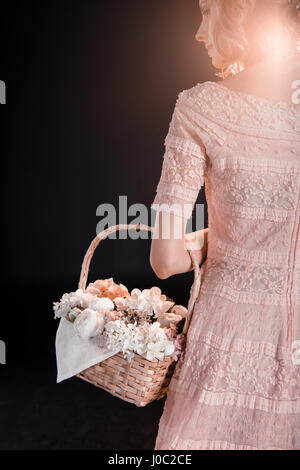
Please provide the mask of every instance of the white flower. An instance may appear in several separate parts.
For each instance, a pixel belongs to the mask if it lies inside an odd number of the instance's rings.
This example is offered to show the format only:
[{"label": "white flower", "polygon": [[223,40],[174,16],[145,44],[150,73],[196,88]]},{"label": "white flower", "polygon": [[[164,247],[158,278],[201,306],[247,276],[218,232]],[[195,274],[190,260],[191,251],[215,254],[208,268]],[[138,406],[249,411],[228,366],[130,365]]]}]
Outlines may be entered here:
[{"label": "white flower", "polygon": [[157,287],[153,287],[150,289],[145,289],[143,290],[143,294],[147,297],[148,301],[151,305],[153,311],[155,315],[160,314],[158,313],[163,313],[170,309],[175,303],[171,301],[166,301],[166,296],[161,294],[161,289]]},{"label": "white flower", "polygon": [[107,310],[112,310],[114,309],[114,305],[113,301],[106,297],[99,298],[97,297],[90,301],[88,305],[88,308],[98,311]]},{"label": "white flower", "polygon": [[74,322],[77,317],[81,312],[81,311],[83,311],[76,307],[71,310],[70,311],[68,315],[69,318],[71,322]]},{"label": "white flower", "polygon": [[161,353],[162,345],[159,343],[148,343],[147,347],[146,358],[151,361],[155,358],[162,360],[164,356],[162,352]]},{"label": "white flower", "polygon": [[[151,325],[149,331],[150,345],[150,355],[154,354],[153,355],[159,359],[161,359],[161,352],[165,356],[171,355],[175,349],[174,343],[167,338],[164,331],[160,326],[160,322],[156,322]],[[151,343],[156,343],[155,349]]]},{"label": "white flower", "polygon": [[88,308],[89,303],[95,298],[95,295],[94,295],[90,293],[83,292],[83,290],[81,289],[77,289],[77,290],[74,294],[71,300],[75,304],[71,306],[79,306],[83,308]]},{"label": "white flower", "polygon": [[76,307],[87,308],[89,303],[96,297],[89,293],[85,293],[82,289],[78,289],[74,292],[68,293],[64,293],[62,297],[59,302],[54,302],[53,307],[55,314],[55,318],[64,317],[67,319],[69,318],[69,314],[72,309]]},{"label": "white flower", "polygon": [[126,324],[124,320],[120,319],[114,321],[110,321],[105,324],[104,331],[100,343],[101,345],[105,345],[110,349],[120,348],[126,358],[130,360],[134,356],[134,352],[141,355],[149,360],[157,359],[162,360],[167,355],[171,355],[174,351],[175,347],[172,341],[169,341],[165,334],[164,330],[161,328],[159,322],[156,322],[150,325],[146,323],[142,325],[132,324]]},{"label": "white flower", "polygon": [[142,355],[146,353],[147,351],[147,345],[143,343],[138,343],[135,347],[135,349],[134,350],[138,353],[136,354]]},{"label": "white flower", "polygon": [[138,330],[135,324],[127,324],[122,320],[116,320],[114,321],[110,321],[106,323],[103,334],[104,339],[105,340],[101,339],[101,344],[105,344],[108,348],[113,350],[119,347],[125,357],[130,360],[134,355],[133,350],[134,338]]},{"label": "white flower", "polygon": [[147,289],[141,292],[140,290],[136,288],[131,291],[131,296],[125,299],[126,300],[126,304],[129,309],[140,311],[145,311],[149,312],[152,311],[152,305],[147,295]]},{"label": "white flower", "polygon": [[79,316],[75,320],[74,324],[74,328],[76,332],[81,338],[86,339],[94,337],[102,333],[105,323],[105,315],[100,312],[88,308],[83,310]]},{"label": "white flower", "polygon": [[65,301],[61,301],[59,302],[54,302],[53,305],[53,309],[55,313],[55,318],[59,318],[62,317],[67,318],[69,313],[71,309],[69,303]]},{"label": "white flower", "polygon": [[142,291],[136,288],[131,291],[131,297],[114,299],[118,309],[124,309],[126,308],[142,312],[153,313],[156,315],[165,312],[173,306],[175,302],[167,301],[165,295],[161,295],[161,289],[157,287],[153,287],[150,289],[145,289]]},{"label": "white flower", "polygon": [[162,328],[160,328],[160,323],[156,321],[149,327],[149,339],[153,341],[160,341],[167,337],[165,335],[165,334]]},{"label": "white flower", "polygon": [[149,342],[147,346],[146,358],[151,361],[155,359],[156,358],[162,361],[164,357],[170,355],[174,352],[175,348],[174,344],[173,342],[168,340],[164,336],[160,341],[154,342]]},{"label": "white flower", "polygon": [[168,356],[172,354],[175,350],[175,346],[173,342],[171,341],[166,341],[165,346],[165,355]]},{"label": "white flower", "polygon": [[138,354],[144,355],[148,360],[152,360],[156,358],[161,360],[167,355],[171,355],[174,351],[175,347],[172,341],[169,341],[166,336],[163,329],[160,326],[159,322],[156,322],[148,327],[148,331],[145,332],[146,334],[142,341],[141,339],[135,349]]}]

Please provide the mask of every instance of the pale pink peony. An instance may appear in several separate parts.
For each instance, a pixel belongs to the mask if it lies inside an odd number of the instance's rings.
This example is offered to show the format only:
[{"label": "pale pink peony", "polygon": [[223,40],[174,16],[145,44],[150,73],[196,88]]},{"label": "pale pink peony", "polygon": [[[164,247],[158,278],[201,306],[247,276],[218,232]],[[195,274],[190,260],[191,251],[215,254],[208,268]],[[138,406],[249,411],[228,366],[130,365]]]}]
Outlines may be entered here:
[{"label": "pale pink peony", "polygon": [[134,289],[132,290],[130,299],[127,300],[134,308],[141,309],[143,306],[146,311],[154,312],[155,316],[156,315],[167,312],[175,303],[172,301],[168,301],[166,296],[161,293],[161,289],[155,286],[150,289],[144,289],[142,292],[138,289]]},{"label": "pale pink peony", "polygon": [[181,305],[176,305],[172,308],[171,313],[177,314],[175,315],[180,315],[182,317],[186,317],[188,309]]},{"label": "pale pink peony", "polygon": [[157,320],[164,329],[164,327],[169,328],[171,324],[175,324],[175,325],[183,318],[179,315],[175,314],[171,312],[167,313],[163,313],[158,315],[156,319],[156,322]]},{"label": "pale pink peony", "polygon": [[107,279],[96,280],[94,283],[90,283],[87,287],[85,291],[86,292],[96,295],[99,297],[107,297],[113,300],[117,297],[129,297],[130,295],[125,285],[121,284],[116,284],[112,277]]},{"label": "pale pink peony", "polygon": [[136,288],[132,290],[130,296],[125,298],[119,297],[114,300],[118,310],[124,310],[129,309],[138,311],[142,312],[153,313],[156,315],[164,313],[168,310],[173,306],[174,306],[174,302],[166,300],[166,296],[161,294],[161,289],[155,286],[150,289],[145,289],[141,291],[140,289]]}]

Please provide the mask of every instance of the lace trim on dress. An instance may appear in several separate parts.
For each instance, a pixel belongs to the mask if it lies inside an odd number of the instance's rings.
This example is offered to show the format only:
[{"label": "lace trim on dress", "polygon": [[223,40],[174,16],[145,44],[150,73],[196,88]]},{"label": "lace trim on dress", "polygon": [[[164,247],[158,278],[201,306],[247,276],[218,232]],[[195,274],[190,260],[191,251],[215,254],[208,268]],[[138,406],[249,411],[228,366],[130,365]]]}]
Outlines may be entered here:
[{"label": "lace trim on dress", "polygon": [[231,93],[243,99],[246,99],[247,101],[255,103],[255,105],[262,103],[263,105],[269,107],[270,105],[273,109],[276,108],[283,109],[287,111],[294,110],[298,111],[295,104],[291,100],[289,103],[285,101],[272,99],[270,98],[262,97],[255,95],[248,94],[244,92],[232,90],[216,82],[208,81],[205,83],[224,89],[226,93]]},{"label": "lace trim on dress", "polygon": [[300,366],[293,365],[290,353],[284,348],[265,343],[245,342],[241,340],[233,341],[218,337],[210,332],[205,334],[192,331],[188,334],[187,349],[183,358],[180,359],[175,369],[170,386],[170,390],[177,390],[186,392],[189,396],[193,396],[197,403],[204,403],[211,406],[235,406],[261,410],[274,413],[300,413]]},{"label": "lace trim on dress", "polygon": [[270,174],[247,172],[242,173],[232,168],[227,168],[223,170],[224,181],[222,187],[222,193],[228,203],[242,206],[245,208],[252,208],[256,209],[265,208],[278,209],[284,211],[290,211],[295,209],[297,204],[296,198],[299,187],[299,183],[292,174],[278,174],[276,173]]},{"label": "lace trim on dress", "polygon": [[178,379],[173,376],[169,386],[169,391],[175,391],[179,390],[183,392],[188,396],[197,396],[197,403],[203,403],[210,406],[231,406],[264,411],[269,413],[284,414],[296,414],[300,412],[300,398],[295,400],[278,401],[274,401],[270,398],[265,398],[254,395],[248,395],[244,393],[220,391],[216,392],[204,389],[200,391],[200,387],[192,380],[184,379]]},{"label": "lace trim on dress", "polygon": [[[195,122],[198,122],[200,128],[206,132],[208,137],[209,135],[213,140],[215,146],[215,142],[221,146],[226,142],[228,133],[222,129],[222,127],[218,125],[215,121],[208,118],[206,113],[202,113],[201,104],[198,100],[196,100],[192,92],[193,88],[190,90],[185,90],[179,94],[185,97],[186,102],[190,104],[190,110],[195,109]],[[191,112],[190,115],[191,118]]]},{"label": "lace trim on dress", "polygon": [[268,159],[259,159],[243,157],[240,154],[235,156],[231,150],[228,155],[218,159],[214,161],[214,163],[218,169],[223,170],[227,168],[230,168],[234,170],[250,171],[252,172],[261,174],[262,171],[267,172],[275,171],[281,174],[290,174],[291,172],[296,175],[300,173],[300,162],[296,161]]},{"label": "lace trim on dress", "polygon": [[282,305],[286,304],[286,294],[288,274],[289,272],[288,268],[280,267],[243,264],[240,260],[228,259],[216,259],[208,256],[205,265],[205,269],[201,288],[204,292],[216,294],[225,297],[235,303],[243,303],[267,305]]},{"label": "lace trim on dress", "polygon": [[297,197],[299,190],[300,181],[299,177],[300,169],[300,164],[296,162],[272,160],[263,160],[243,158],[235,156],[213,159],[211,174],[212,197],[215,204],[222,204],[223,210],[227,213],[237,217],[257,220],[261,219],[282,222],[293,217],[297,204]]},{"label": "lace trim on dress", "polygon": [[[292,140],[300,141],[300,137],[299,133],[300,129],[299,109],[294,104],[283,106],[277,102],[273,103],[270,100],[235,92],[214,82],[204,82],[199,84],[192,88],[189,94],[189,98],[199,107],[202,113],[212,119],[219,128],[230,130],[242,134],[279,140]],[[257,126],[253,126],[255,122]]]},{"label": "lace trim on dress", "polygon": [[205,150],[195,143],[184,138],[168,134],[165,139],[165,146],[174,149],[178,151],[182,151],[184,153],[198,157],[203,163],[204,164],[206,163],[205,154]]},{"label": "lace trim on dress", "polygon": [[281,266],[288,265],[288,252],[281,252],[277,251],[275,252],[259,250],[251,250],[227,243],[221,240],[217,240],[217,253],[219,253],[225,261],[234,257],[245,262],[252,262],[258,264],[264,264],[270,266]]}]

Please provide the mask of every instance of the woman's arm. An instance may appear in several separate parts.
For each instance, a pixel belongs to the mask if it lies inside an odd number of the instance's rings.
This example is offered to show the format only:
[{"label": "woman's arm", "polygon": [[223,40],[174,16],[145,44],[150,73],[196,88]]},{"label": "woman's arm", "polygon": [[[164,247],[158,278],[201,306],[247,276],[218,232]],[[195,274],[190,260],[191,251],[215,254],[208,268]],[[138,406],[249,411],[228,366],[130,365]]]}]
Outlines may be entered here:
[{"label": "woman's arm", "polygon": [[[185,233],[186,221],[171,214],[166,214],[165,217],[170,217],[171,223],[167,222],[165,226],[167,231],[163,232],[164,221],[163,220],[164,215],[160,212],[158,218],[160,222],[155,225],[154,237],[151,244],[150,263],[153,270],[160,279],[165,279],[174,275],[191,271],[193,268],[190,256],[187,250],[192,251],[200,265],[205,259],[207,251],[208,229],[201,230],[187,234]],[[177,233],[176,237],[174,236],[175,228]]]}]

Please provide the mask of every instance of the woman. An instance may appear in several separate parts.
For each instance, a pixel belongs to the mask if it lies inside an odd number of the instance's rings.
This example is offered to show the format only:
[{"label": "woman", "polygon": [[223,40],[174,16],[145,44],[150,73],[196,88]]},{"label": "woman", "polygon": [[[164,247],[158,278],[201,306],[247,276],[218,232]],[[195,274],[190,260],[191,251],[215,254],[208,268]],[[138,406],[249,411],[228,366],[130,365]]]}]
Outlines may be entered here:
[{"label": "woman", "polygon": [[[207,256],[202,266],[202,281],[188,333],[184,360],[179,361],[171,380],[154,449],[226,449],[243,450],[300,449],[300,226],[300,114],[299,99],[300,59],[296,44],[300,36],[299,1],[290,0],[207,0],[199,2],[203,20],[195,38],[204,42],[215,67],[221,69],[222,83],[205,82],[179,94],[166,140],[162,172],[152,208],[159,211],[158,221],[163,223],[163,214],[170,216],[170,222],[184,231],[199,191],[204,182],[209,215]],[[191,270],[190,256],[185,249],[184,238],[173,239],[172,230],[170,239],[153,238],[151,249],[151,265],[161,279]]]}]

